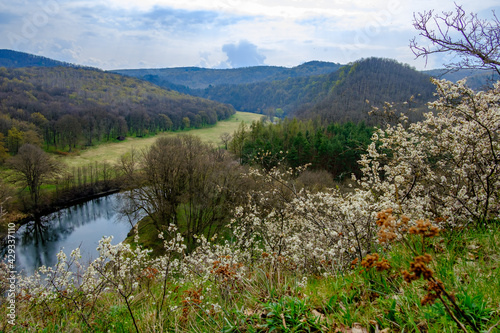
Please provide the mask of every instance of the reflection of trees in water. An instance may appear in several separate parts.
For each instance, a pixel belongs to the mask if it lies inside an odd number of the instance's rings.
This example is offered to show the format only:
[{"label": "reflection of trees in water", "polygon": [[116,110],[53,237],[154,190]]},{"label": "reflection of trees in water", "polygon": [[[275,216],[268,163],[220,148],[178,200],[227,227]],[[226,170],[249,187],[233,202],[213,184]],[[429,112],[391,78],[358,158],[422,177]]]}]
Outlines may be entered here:
[{"label": "reflection of trees in water", "polygon": [[148,215],[143,211],[134,206],[134,202],[129,199],[130,195],[130,192],[125,192],[117,194],[118,199],[113,205],[113,209],[118,213],[117,217],[117,221],[122,222],[128,223],[132,229],[136,222]]},{"label": "reflection of trees in water", "polygon": [[46,263],[48,258],[53,255],[55,255],[47,245],[49,243],[54,241],[52,237],[57,236],[49,232],[50,227],[49,222],[43,217],[36,216],[34,221],[32,221],[22,227],[17,233],[18,245],[17,243],[18,248],[23,248],[23,255],[26,259],[26,262],[22,265],[30,267],[39,266]]},{"label": "reflection of trees in water", "polygon": [[35,216],[35,220],[27,224],[24,232],[22,233],[21,242],[24,243],[31,241],[36,245],[45,245],[47,237],[46,232],[48,228],[48,224],[46,220],[39,216]]},{"label": "reflection of trees in water", "polygon": [[[67,208],[46,216],[38,217],[34,220],[22,226],[16,234],[17,238],[18,262],[23,268],[30,272],[36,267],[43,265],[52,265],[56,263],[57,255],[61,248],[76,229],[90,223],[101,220],[103,221],[115,220],[116,214],[115,208],[119,199],[117,195],[111,195],[111,196],[99,198],[94,200]],[[81,241],[88,241],[83,235]],[[65,249],[70,251],[73,249]]]},{"label": "reflection of trees in water", "polygon": [[66,215],[62,212],[57,212],[47,216],[35,217],[35,220],[28,223],[19,229],[17,234],[18,242],[18,249],[22,249],[22,254],[23,260],[22,264],[24,269],[31,267],[38,267],[42,265],[48,265],[53,263],[60,248],[55,245],[62,242],[74,231],[75,227],[70,223],[66,224],[64,220],[71,221],[66,217],[62,222],[61,216]]}]

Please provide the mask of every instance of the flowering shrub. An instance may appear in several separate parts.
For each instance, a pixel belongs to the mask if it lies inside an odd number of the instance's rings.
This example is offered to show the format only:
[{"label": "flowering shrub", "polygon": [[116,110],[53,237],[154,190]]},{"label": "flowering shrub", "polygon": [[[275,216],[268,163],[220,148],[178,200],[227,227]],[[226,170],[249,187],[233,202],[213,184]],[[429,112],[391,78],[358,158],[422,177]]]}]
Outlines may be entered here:
[{"label": "flowering shrub", "polygon": [[78,313],[84,322],[90,327],[89,320],[92,316],[98,298],[105,292],[116,292],[124,301],[136,327],[136,321],[130,304],[139,293],[146,293],[151,297],[155,297],[148,282],[155,279],[159,279],[164,282],[162,297],[157,303],[159,307],[156,312],[158,316],[164,303],[165,298],[171,294],[166,285],[167,279],[174,279],[179,274],[181,267],[181,261],[176,254],[182,253],[185,249],[184,240],[177,232],[175,226],[170,226],[167,231],[172,239],[163,241],[166,255],[154,258],[150,256],[151,250],[145,249],[138,246],[134,249],[128,244],[120,243],[116,245],[111,245],[112,237],[103,238],[98,245],[99,257],[87,265],[80,263],[80,254],[79,249],[72,251],[69,259],[63,251],[58,252],[58,263],[53,267],[40,267],[32,276],[19,276],[18,282],[19,298],[44,307],[46,311],[50,312],[51,304],[56,304],[61,302]]},{"label": "flowering shrub", "polygon": [[372,223],[372,213],[377,207],[370,192],[359,190],[344,195],[337,189],[332,189],[322,192],[311,192],[305,189],[296,190],[292,178],[294,170],[280,172],[276,167],[267,172],[254,169],[249,172],[256,182],[264,185],[264,189],[249,194],[249,200],[247,205],[236,210],[235,218],[231,226],[236,247],[245,250],[251,258],[260,258],[265,254],[271,254],[268,260],[277,260],[291,269],[305,273],[326,274],[345,268],[355,256],[360,258],[369,251],[374,239]]},{"label": "flowering shrub", "polygon": [[466,87],[463,80],[455,84],[444,80],[434,80],[439,98],[435,102],[429,103],[429,107],[436,111],[425,114],[425,120],[405,126],[401,123],[394,126],[389,125],[375,133],[368,152],[360,161],[364,175],[360,182],[365,189],[374,191],[383,205],[397,207],[406,214],[415,217],[438,217],[452,225],[473,221],[482,223],[498,217],[500,206],[500,83],[496,83],[493,90],[476,92]]}]

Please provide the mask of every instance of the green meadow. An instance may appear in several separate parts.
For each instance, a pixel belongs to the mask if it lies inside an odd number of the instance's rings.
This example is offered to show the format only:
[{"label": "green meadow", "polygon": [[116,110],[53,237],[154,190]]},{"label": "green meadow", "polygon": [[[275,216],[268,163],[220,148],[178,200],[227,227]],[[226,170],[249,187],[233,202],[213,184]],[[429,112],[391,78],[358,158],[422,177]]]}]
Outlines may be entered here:
[{"label": "green meadow", "polygon": [[134,149],[138,151],[142,150],[152,145],[159,137],[173,136],[181,134],[190,134],[198,136],[205,142],[216,145],[221,145],[220,135],[226,132],[232,134],[238,128],[242,121],[249,124],[254,121],[261,119],[262,115],[253,113],[243,112],[238,112],[227,120],[219,121],[215,126],[199,129],[194,129],[185,131],[169,132],[163,132],[153,136],[143,138],[127,137],[126,140],[120,142],[106,143],[82,150],[77,154],[57,157],[69,167],[74,167],[85,166],[97,162],[105,162],[113,164],[118,160],[120,156]]}]

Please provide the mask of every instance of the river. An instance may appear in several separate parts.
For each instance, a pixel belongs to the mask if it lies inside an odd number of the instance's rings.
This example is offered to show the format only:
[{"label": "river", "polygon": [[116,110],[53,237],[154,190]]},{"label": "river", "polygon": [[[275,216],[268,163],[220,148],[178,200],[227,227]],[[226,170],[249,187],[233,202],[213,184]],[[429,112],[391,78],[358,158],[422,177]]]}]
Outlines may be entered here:
[{"label": "river", "polygon": [[113,244],[117,244],[125,239],[132,226],[126,218],[120,218],[118,211],[120,200],[120,194],[113,194],[108,196],[99,198],[64,209],[41,218],[41,223],[30,222],[20,227],[16,234],[16,271],[22,271],[29,276],[35,269],[43,265],[52,266],[57,263],[57,254],[62,248],[68,257],[73,249],[80,247],[82,257],[81,262],[86,263],[98,256],[97,248],[99,240],[104,236],[113,236]]}]

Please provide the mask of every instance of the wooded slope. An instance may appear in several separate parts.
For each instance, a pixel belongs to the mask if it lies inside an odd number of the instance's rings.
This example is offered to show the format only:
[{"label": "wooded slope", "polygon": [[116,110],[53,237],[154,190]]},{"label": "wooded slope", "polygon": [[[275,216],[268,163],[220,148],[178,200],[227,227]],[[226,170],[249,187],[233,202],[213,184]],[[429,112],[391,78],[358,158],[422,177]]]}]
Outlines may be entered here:
[{"label": "wooded slope", "polygon": [[46,144],[58,147],[73,147],[82,141],[87,145],[91,145],[96,141],[105,141],[128,135],[142,136],[152,132],[167,130],[175,130],[190,127],[201,127],[208,124],[214,124],[219,120],[227,118],[236,112],[231,106],[166,90],[144,81],[98,70],[66,67],[33,67],[14,69],[0,68],[0,132],[7,138],[10,152],[16,152],[17,148],[27,138],[15,140],[21,143],[11,143],[15,131],[37,133]]}]

